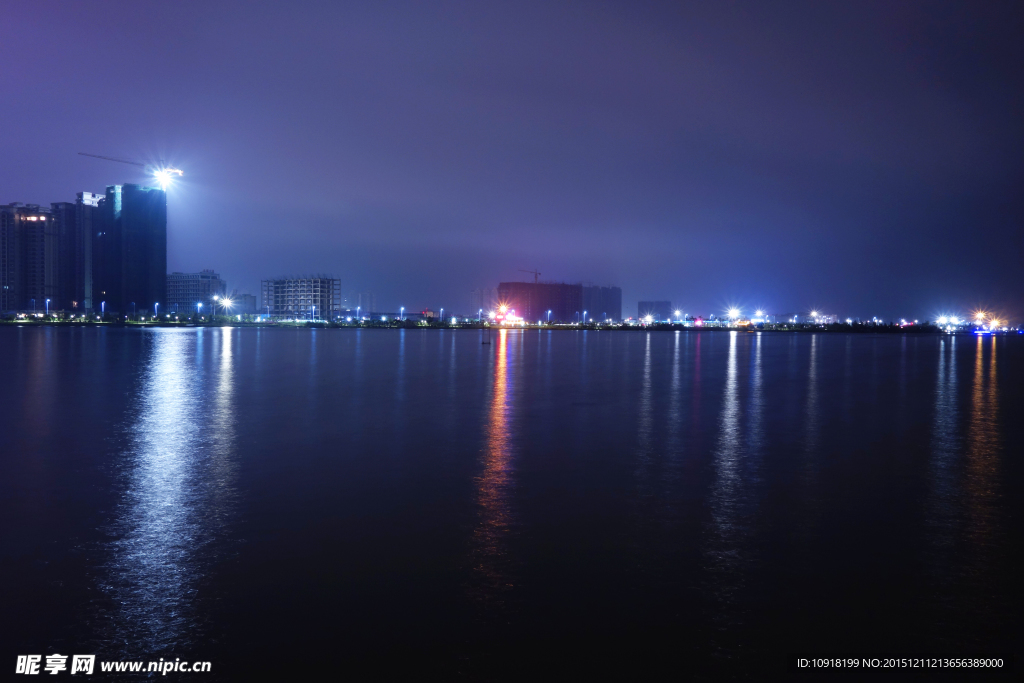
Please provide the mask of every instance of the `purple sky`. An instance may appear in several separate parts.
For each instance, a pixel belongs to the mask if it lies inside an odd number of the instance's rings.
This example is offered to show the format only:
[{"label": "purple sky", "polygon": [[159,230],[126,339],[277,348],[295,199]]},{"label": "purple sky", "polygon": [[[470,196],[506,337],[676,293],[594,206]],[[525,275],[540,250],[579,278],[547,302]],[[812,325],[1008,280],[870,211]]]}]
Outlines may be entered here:
[{"label": "purple sky", "polygon": [[169,195],[169,269],[216,269],[241,291],[257,292],[261,277],[332,272],[349,289],[374,291],[384,309],[465,308],[471,288],[532,277],[517,270],[539,268],[542,278],[622,286],[625,314],[634,314],[637,299],[668,299],[688,312],[718,315],[731,305],[785,313],[819,309],[845,316],[925,317],[983,307],[1024,318],[1024,178],[1023,33],[1020,3],[834,3],[366,2],[13,2],[3,9],[0,202],[59,202],[112,183],[143,181],[133,167],[76,156],[79,151],[147,160],[164,159],[187,174]]}]

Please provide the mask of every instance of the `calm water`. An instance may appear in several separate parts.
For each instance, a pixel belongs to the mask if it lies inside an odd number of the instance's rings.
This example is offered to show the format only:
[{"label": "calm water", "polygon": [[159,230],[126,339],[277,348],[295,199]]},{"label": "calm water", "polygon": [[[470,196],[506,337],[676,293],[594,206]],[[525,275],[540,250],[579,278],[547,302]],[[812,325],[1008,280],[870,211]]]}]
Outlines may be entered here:
[{"label": "calm water", "polygon": [[1020,515],[1024,340],[1013,338],[668,332],[500,332],[486,346],[479,331],[0,328],[0,425],[4,662],[21,653],[96,653],[99,659],[209,659],[217,681],[269,670],[286,680],[319,670],[343,673],[373,665],[379,678],[401,668],[472,679],[567,670],[642,672],[669,665],[678,673],[766,677],[793,651],[1012,652],[1020,647]]}]

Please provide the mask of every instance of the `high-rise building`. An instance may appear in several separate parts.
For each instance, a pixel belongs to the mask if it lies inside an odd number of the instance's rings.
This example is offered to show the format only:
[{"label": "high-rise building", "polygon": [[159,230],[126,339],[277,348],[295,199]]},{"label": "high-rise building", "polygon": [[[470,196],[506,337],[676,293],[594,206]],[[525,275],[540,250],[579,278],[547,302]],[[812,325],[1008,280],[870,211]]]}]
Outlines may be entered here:
[{"label": "high-rise building", "polygon": [[587,313],[587,318],[602,322],[607,320],[618,321],[622,319],[622,293],[620,287],[584,286],[583,291],[583,306]]},{"label": "high-rise building", "polygon": [[49,300],[50,310],[56,310],[58,283],[58,237],[52,212],[34,204],[14,203],[0,206],[0,311],[45,311]]},{"label": "high-rise building", "polygon": [[304,320],[331,320],[341,309],[341,291],[340,280],[319,276],[304,278],[290,278],[261,281],[261,313],[267,313],[272,318],[284,318]]},{"label": "high-rise building", "polygon": [[50,205],[54,217],[58,244],[58,289],[57,296],[58,308],[74,314],[92,310],[93,266],[93,241],[97,232],[101,231],[102,221],[100,206],[103,195],[80,191],[75,202],[57,202]]},{"label": "high-rise building", "polygon": [[673,309],[670,301],[638,301],[638,319],[644,320],[649,315],[653,321],[667,321],[672,319],[673,313]]},{"label": "high-rise building", "polygon": [[[187,273],[175,272],[166,275],[166,312],[194,313],[198,310],[210,314],[213,310],[213,296],[224,297],[227,292],[227,285],[220,275],[212,270],[207,269],[197,273]],[[202,308],[197,307],[201,302]]]},{"label": "high-rise building", "polygon": [[156,305],[166,306],[166,289],[167,203],[165,190],[130,184],[107,186],[105,198],[100,202],[103,226],[95,235],[93,246],[94,267],[93,272],[94,287],[93,300],[94,309],[103,308],[108,312],[147,314],[156,311]]},{"label": "high-rise building", "polygon": [[576,322],[582,318],[583,308],[583,288],[581,284],[517,282],[505,282],[498,285],[499,305],[506,305],[527,322],[546,321]]}]

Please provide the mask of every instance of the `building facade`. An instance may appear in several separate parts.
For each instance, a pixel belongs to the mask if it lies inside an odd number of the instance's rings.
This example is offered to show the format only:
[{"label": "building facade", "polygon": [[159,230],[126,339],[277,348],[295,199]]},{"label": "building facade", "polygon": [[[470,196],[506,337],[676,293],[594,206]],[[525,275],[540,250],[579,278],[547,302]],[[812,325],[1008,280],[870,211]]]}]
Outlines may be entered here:
[{"label": "building facade", "polygon": [[92,310],[93,272],[93,241],[102,224],[100,204],[105,195],[88,192],[79,192],[75,202],[57,202],[50,205],[54,217],[58,244],[58,308],[74,315]]},{"label": "building facade", "polygon": [[499,305],[505,305],[526,321],[531,323],[539,321],[564,322],[576,322],[580,320],[583,312],[583,288],[582,284],[513,282],[505,282],[498,285],[498,297]]},{"label": "building facade", "polygon": [[167,282],[166,263],[167,229],[167,212],[166,193],[163,189],[127,184],[107,187],[104,199],[100,202],[102,221],[101,229],[97,232],[93,247],[94,308],[102,308],[108,313],[143,315],[157,312],[157,304],[166,307]]},{"label": "building facade", "polygon": [[583,307],[587,312],[587,318],[600,322],[609,321],[620,321],[622,317],[622,293],[620,287],[587,286],[583,288]]},{"label": "building facade", "polygon": [[[198,311],[212,312],[214,296],[223,298],[227,292],[227,283],[221,279],[220,275],[212,270],[207,269],[197,273],[186,273],[176,272],[166,275],[166,312],[194,313]],[[201,302],[202,308],[197,307]]]},{"label": "building facade", "polygon": [[261,304],[260,313],[276,318],[307,320],[332,320],[342,309],[341,285],[338,279],[317,276],[306,278],[287,278],[261,281]]},{"label": "building facade", "polygon": [[58,294],[58,238],[53,213],[49,210],[33,204],[12,203],[0,206],[0,311],[7,312],[21,311],[40,312],[56,309]]}]

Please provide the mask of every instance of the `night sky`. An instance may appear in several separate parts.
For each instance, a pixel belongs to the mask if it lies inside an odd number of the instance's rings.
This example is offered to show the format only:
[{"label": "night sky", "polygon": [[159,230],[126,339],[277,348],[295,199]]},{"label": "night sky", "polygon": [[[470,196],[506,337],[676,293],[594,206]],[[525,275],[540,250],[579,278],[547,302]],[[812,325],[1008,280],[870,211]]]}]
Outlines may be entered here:
[{"label": "night sky", "polygon": [[383,310],[466,309],[470,289],[533,276],[517,270],[538,268],[545,279],[620,285],[627,316],[638,299],[668,299],[688,313],[721,314],[730,306],[784,313],[818,310],[843,316],[928,317],[983,307],[1024,319],[1024,177],[1024,26],[1019,2],[686,3],[514,2],[32,2],[3,3],[0,203],[65,201],[113,183],[146,181],[133,167],[77,156],[81,152],[167,162],[186,172],[169,197],[169,270],[217,269],[237,289],[257,294],[260,278],[320,272],[341,278],[345,289],[374,291]]}]

